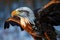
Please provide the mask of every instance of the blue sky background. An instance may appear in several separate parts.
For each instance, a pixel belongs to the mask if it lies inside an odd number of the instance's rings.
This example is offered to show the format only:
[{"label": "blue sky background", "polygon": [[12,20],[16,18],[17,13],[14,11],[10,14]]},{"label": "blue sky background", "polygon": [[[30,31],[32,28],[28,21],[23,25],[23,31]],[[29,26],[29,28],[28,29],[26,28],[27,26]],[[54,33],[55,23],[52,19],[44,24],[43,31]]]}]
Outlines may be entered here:
[{"label": "blue sky background", "polygon": [[56,30],[60,31],[60,26],[54,26]]}]

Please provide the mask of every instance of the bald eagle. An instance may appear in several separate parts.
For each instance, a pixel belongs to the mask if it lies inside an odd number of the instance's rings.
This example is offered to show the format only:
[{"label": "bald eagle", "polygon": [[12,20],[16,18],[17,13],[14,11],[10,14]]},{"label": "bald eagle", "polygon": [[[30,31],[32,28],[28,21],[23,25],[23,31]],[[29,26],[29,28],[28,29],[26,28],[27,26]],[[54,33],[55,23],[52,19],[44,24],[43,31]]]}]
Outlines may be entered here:
[{"label": "bald eagle", "polygon": [[18,8],[11,13],[11,17],[6,20],[4,26],[5,30],[7,28],[9,28],[9,24],[13,25],[14,26],[15,25],[20,26],[22,30],[26,30],[28,33],[32,35],[35,40],[42,40],[43,37],[45,40],[58,40],[56,39],[56,35],[55,28],[52,26],[59,25],[60,25],[60,15],[59,17],[60,13],[59,10],[60,12],[59,6],[60,8],[60,2],[56,1],[52,1],[50,2],[41,9],[36,11],[38,12],[35,14],[33,12],[30,8],[26,7],[22,7]]},{"label": "bald eagle", "polygon": [[9,24],[11,24],[13,26],[17,25],[18,27],[19,25],[22,31],[25,30],[29,33],[35,38],[37,35],[37,37],[41,37],[39,33],[38,34],[38,30],[37,32],[34,30],[37,30],[37,27],[35,26],[35,22],[34,22],[36,18],[33,12],[30,8],[26,7],[22,7],[18,8],[11,13],[11,17],[6,20],[4,24],[4,29],[9,28]]}]

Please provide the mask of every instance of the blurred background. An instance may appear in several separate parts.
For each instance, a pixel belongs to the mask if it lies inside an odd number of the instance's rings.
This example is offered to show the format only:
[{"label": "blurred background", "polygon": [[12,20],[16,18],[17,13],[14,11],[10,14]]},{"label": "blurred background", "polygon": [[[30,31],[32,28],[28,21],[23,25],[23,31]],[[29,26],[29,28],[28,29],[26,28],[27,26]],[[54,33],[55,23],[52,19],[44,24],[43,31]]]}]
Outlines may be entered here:
[{"label": "blurred background", "polygon": [[[25,6],[29,7],[33,10],[40,8],[41,8],[50,1],[52,0],[0,0],[0,40],[32,40],[34,39],[30,36],[32,35],[30,35],[25,31],[21,31],[20,28],[15,26],[16,27],[10,26],[10,28],[5,30],[3,29],[4,21],[8,18],[10,17],[11,12],[17,8]],[[59,35],[57,35],[60,37],[59,34],[60,35],[60,26],[56,26],[58,27],[54,26],[56,30],[56,31]],[[59,40],[59,38],[58,39]]]}]

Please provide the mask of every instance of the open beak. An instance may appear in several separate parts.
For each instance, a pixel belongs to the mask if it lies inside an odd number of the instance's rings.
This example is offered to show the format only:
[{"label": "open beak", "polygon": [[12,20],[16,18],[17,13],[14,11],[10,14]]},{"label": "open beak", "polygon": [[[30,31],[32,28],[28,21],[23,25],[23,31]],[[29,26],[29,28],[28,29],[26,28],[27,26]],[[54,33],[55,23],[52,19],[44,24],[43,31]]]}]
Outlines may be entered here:
[{"label": "open beak", "polygon": [[[18,15],[16,10],[12,11],[11,16],[10,18],[7,19],[5,22],[5,24],[4,24],[4,28],[9,28],[9,24],[12,24],[14,27],[15,23],[17,23],[17,25],[20,19],[20,18],[17,16]],[[18,21],[16,22],[16,21]],[[13,21],[13,22],[12,22]],[[14,23],[15,22],[15,23]]]},{"label": "open beak", "polygon": [[20,22],[20,18],[18,16],[14,16],[9,18],[5,21],[4,25],[4,29],[6,29],[10,27],[10,23],[13,27],[14,26],[16,25],[20,27],[22,31],[25,30],[21,27]]}]

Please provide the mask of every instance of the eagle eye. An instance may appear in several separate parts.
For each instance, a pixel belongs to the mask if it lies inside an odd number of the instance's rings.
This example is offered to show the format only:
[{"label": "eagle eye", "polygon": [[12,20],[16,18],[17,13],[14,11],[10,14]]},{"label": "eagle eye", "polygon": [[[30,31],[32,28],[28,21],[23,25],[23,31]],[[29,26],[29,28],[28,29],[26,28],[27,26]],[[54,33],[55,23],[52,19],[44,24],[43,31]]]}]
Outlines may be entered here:
[{"label": "eagle eye", "polygon": [[23,12],[30,13],[28,11],[22,10],[18,10],[18,12]]},{"label": "eagle eye", "polygon": [[23,12],[20,10],[18,10],[18,12]]}]

